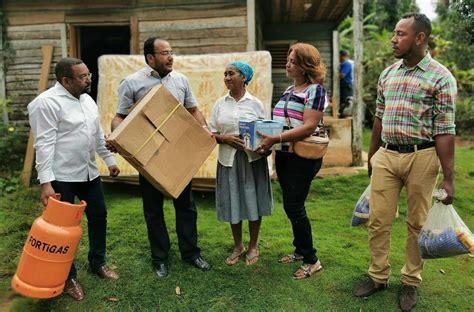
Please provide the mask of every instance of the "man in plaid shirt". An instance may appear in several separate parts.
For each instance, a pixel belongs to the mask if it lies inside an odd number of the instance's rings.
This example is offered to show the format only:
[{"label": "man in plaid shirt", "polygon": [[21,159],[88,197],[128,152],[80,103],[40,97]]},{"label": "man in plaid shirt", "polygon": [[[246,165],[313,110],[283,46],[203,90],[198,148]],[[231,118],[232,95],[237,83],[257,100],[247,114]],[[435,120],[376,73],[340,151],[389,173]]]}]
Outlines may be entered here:
[{"label": "man in plaid shirt", "polygon": [[446,190],[448,196],[442,203],[451,204],[454,196],[453,172],[454,162],[455,111],[456,81],[450,72],[442,65],[431,57],[426,48],[431,31],[431,22],[424,14],[408,13],[403,16],[396,26],[391,40],[394,56],[401,59],[384,70],[380,76],[378,84],[377,104],[368,158],[369,162],[368,169],[371,176],[371,187],[369,229],[369,247],[371,254],[369,270],[369,281],[354,288],[353,295],[360,297],[366,297],[387,287],[390,273],[389,254],[392,223],[395,217],[400,191],[404,185],[407,192],[407,211],[406,220],[408,233],[405,252],[405,264],[401,271],[400,309],[411,310],[417,303],[417,288],[422,281],[421,274],[423,265],[418,246],[418,235],[426,219],[427,213],[431,205],[431,195],[436,183],[440,164],[443,171],[443,180],[440,187]]}]

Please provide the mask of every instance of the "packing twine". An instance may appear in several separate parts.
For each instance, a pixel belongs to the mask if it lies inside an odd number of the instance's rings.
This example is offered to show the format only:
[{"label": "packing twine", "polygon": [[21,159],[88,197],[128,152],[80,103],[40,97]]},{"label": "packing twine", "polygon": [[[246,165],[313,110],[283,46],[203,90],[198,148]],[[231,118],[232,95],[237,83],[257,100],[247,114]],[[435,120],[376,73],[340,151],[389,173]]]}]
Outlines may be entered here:
[{"label": "packing twine", "polygon": [[[172,115],[181,105],[181,103],[178,103],[172,110],[165,118],[157,127],[151,134],[144,142],[131,156],[135,158],[137,154],[141,151],[152,138],[161,128],[169,119]],[[156,120],[152,123],[155,124]]]}]

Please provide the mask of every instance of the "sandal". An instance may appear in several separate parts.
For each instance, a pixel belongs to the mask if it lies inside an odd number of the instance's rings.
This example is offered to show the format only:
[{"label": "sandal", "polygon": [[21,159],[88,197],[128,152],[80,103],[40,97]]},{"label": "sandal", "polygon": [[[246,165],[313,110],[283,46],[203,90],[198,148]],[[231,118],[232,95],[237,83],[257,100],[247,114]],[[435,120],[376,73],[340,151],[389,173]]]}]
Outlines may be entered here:
[{"label": "sandal", "polygon": [[300,255],[293,253],[294,254],[289,254],[282,257],[278,260],[278,262],[284,264],[288,264],[303,260],[304,257]]},{"label": "sandal", "polygon": [[247,253],[246,258],[246,265],[251,265],[257,263],[259,259],[259,252],[260,251],[256,250],[256,253],[252,256],[251,257],[249,253]]},{"label": "sandal", "polygon": [[314,274],[322,270],[322,266],[319,260],[314,264],[304,264],[302,265],[294,272],[293,277],[295,279],[303,279],[311,277]]},{"label": "sandal", "polygon": [[238,253],[233,252],[225,259],[225,263],[230,266],[235,265],[240,259],[240,258],[246,250],[245,251],[245,247],[241,252],[237,254]]}]

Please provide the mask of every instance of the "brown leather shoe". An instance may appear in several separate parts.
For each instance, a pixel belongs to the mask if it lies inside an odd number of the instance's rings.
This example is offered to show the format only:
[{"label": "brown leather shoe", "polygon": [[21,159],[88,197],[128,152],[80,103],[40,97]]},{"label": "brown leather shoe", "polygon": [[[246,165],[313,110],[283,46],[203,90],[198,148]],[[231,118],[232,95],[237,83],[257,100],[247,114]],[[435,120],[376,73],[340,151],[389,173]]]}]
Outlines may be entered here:
[{"label": "brown leather shoe", "polygon": [[408,285],[402,284],[402,286],[399,298],[400,309],[403,311],[409,311],[415,307],[418,301],[417,294],[417,287],[415,286]]},{"label": "brown leather shoe", "polygon": [[112,270],[106,265],[103,265],[95,269],[90,270],[97,275],[102,278],[106,278],[114,280],[116,280],[120,277],[119,276],[116,272]]},{"label": "brown leather shoe", "polygon": [[359,285],[353,289],[353,295],[357,297],[367,297],[380,290],[383,290],[387,288],[387,284],[384,284],[376,282],[371,279],[365,283]]},{"label": "brown leather shoe", "polygon": [[71,279],[67,280],[64,288],[64,292],[73,298],[74,300],[79,301],[84,299],[84,292],[81,286],[77,280],[75,279]]}]

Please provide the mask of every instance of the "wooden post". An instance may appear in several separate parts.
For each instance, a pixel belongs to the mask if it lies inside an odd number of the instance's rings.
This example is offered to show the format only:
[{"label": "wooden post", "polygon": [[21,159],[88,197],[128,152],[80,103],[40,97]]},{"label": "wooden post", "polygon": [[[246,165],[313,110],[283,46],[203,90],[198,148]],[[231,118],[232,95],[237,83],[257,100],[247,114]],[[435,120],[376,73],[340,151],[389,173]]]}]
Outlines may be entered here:
[{"label": "wooden post", "polygon": [[363,115],[363,70],[362,66],[363,56],[363,6],[364,0],[353,0],[353,23],[354,35],[353,39],[354,49],[354,79],[353,83],[354,97],[354,101],[352,113],[353,115],[353,137],[352,144],[353,166],[360,166],[363,164],[362,159],[362,135],[363,131],[362,127]]},{"label": "wooden post", "polygon": [[61,56],[62,58],[66,58],[68,56],[67,41],[67,27],[65,23],[63,23],[60,27],[61,46]]},{"label": "wooden post", "polygon": [[333,80],[332,87],[333,85],[332,92],[332,116],[337,119],[340,102],[340,73],[339,66],[340,68],[339,53],[340,48],[339,43],[339,33],[336,29],[332,34],[332,44],[333,56],[332,54],[333,62]]},{"label": "wooden post", "polygon": [[247,0],[247,46],[246,50],[249,51],[256,51],[256,20],[255,7],[256,5],[255,0]]},{"label": "wooden post", "polygon": [[68,30],[69,36],[69,57],[77,58],[78,57],[77,34],[77,30],[76,26],[72,25],[69,25],[69,32]]},{"label": "wooden post", "polygon": [[[37,93],[39,95],[47,89],[48,82],[48,78],[50,70],[53,55],[54,45],[44,45],[42,48],[43,61],[41,69],[41,73]],[[34,140],[32,131],[30,129],[26,153],[25,156],[23,169],[21,177],[22,184],[26,187],[30,186],[31,175],[33,166],[34,158]]]},{"label": "wooden post", "polygon": [[[4,20],[3,12],[0,12],[0,99],[6,99],[6,81],[5,72],[4,61],[3,40],[3,18]],[[3,124],[8,126],[9,122],[8,114],[6,106],[2,109],[2,114]]]},{"label": "wooden post", "polygon": [[130,17],[130,54],[138,54],[140,53],[139,34],[139,28],[138,17],[135,15]]}]

